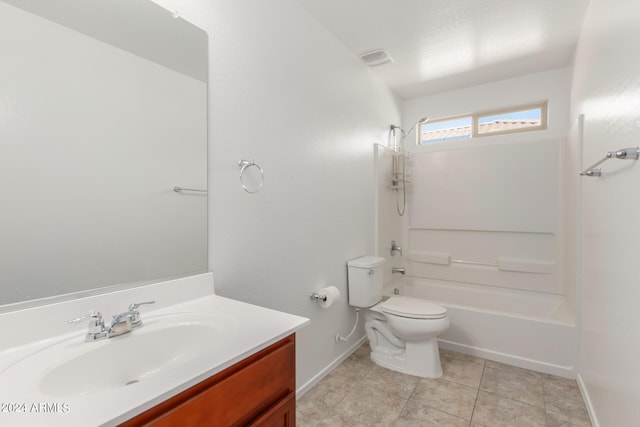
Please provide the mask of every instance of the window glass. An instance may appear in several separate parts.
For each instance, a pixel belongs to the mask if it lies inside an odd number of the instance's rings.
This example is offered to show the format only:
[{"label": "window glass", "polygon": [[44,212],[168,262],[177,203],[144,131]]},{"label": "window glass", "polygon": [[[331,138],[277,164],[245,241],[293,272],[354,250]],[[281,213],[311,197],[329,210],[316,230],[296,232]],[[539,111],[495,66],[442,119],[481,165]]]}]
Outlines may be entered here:
[{"label": "window glass", "polygon": [[470,115],[469,117],[465,117],[448,120],[444,120],[422,123],[420,126],[420,143],[423,144],[471,138],[472,136],[472,118]]},{"label": "window glass", "polygon": [[501,132],[506,132],[529,128],[540,128],[542,125],[542,107],[514,112],[510,112],[486,116],[480,116],[478,119],[478,127],[477,132],[479,135],[483,134]]}]

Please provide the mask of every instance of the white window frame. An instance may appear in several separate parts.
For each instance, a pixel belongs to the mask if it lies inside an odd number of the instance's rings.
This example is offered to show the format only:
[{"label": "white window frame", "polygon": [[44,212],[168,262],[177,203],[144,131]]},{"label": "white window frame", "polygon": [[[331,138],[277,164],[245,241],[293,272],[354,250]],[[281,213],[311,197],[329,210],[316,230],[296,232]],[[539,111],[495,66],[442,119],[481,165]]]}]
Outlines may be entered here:
[{"label": "white window frame", "polygon": [[[548,100],[540,102],[499,109],[439,118],[435,120],[429,120],[418,124],[418,132],[416,132],[416,144],[419,146],[428,146],[431,144],[437,144],[471,139],[497,135],[501,135],[534,131],[541,130],[546,130],[548,125]],[[540,109],[541,113],[541,117],[540,124],[538,125],[492,132],[478,133],[480,119],[489,116],[515,113],[533,109]],[[471,138],[460,138],[449,141],[422,142],[420,126],[425,123],[436,123],[456,120],[464,118],[471,118]]]}]

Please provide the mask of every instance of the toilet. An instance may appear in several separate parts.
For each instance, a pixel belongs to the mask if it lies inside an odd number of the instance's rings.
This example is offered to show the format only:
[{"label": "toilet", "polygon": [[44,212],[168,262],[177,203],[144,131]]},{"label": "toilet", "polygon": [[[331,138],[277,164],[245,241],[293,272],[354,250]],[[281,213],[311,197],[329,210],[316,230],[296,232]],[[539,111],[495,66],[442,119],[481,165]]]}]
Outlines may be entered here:
[{"label": "toilet", "polygon": [[348,289],[349,305],[365,309],[365,329],[371,349],[371,358],[376,364],[389,369],[412,375],[429,378],[436,378],[442,375],[437,336],[450,327],[446,308],[422,299],[403,296],[394,296],[382,301],[384,257],[367,256],[348,261]]}]

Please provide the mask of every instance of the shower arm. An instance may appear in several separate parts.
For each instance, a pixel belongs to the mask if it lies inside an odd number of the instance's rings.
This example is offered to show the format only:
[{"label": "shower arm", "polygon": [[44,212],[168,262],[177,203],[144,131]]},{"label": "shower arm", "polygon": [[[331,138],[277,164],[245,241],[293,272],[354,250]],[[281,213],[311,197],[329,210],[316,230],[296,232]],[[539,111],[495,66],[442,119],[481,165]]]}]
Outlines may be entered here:
[{"label": "shower arm", "polygon": [[415,130],[420,123],[427,122],[429,119],[428,115],[419,119],[409,128],[408,132],[405,132],[405,131],[401,129],[404,138],[405,138],[413,131]]},{"label": "shower arm", "polygon": [[392,132],[396,129],[399,129],[401,133],[401,145],[403,141],[418,125],[419,124],[423,122],[427,122],[429,119],[428,115],[419,119],[410,127],[408,132],[407,132],[402,128],[399,126],[391,124],[390,129]]}]

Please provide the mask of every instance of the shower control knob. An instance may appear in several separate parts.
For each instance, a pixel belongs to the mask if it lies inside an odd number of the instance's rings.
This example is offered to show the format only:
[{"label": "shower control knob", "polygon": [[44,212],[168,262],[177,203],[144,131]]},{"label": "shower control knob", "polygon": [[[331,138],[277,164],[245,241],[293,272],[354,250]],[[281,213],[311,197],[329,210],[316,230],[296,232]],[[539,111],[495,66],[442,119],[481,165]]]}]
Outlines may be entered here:
[{"label": "shower control knob", "polygon": [[390,246],[390,250],[391,256],[395,256],[397,251],[402,257],[402,247],[401,247],[397,244],[395,240],[392,240]]}]

